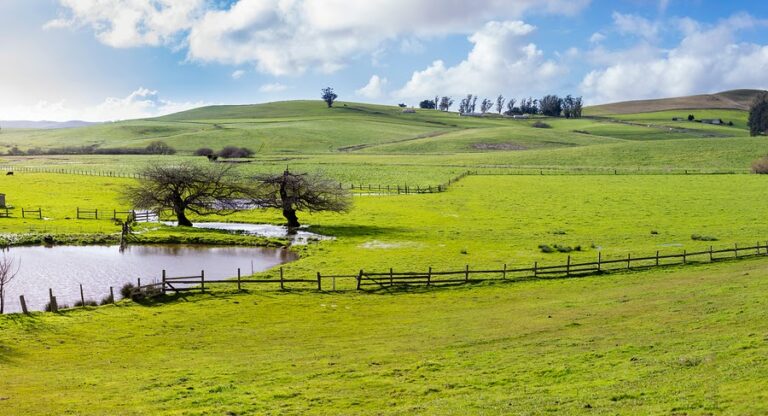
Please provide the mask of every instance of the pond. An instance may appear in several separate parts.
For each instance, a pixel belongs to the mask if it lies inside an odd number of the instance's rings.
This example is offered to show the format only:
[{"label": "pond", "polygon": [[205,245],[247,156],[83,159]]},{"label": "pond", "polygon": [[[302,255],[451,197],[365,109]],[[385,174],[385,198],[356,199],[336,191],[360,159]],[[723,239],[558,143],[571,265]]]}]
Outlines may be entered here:
[{"label": "pond", "polygon": [[4,254],[19,266],[18,276],[6,287],[6,313],[20,312],[19,295],[24,294],[29,310],[43,310],[49,299],[49,287],[53,292],[59,305],[66,304],[71,306],[80,299],[79,284],[83,285],[85,299],[99,301],[108,295],[110,286],[114,288],[116,298],[120,299],[119,290],[127,282],[136,284],[138,277],[145,283],[160,281],[162,270],[166,269],[168,277],[198,275],[204,269],[206,278],[215,279],[235,277],[239,267],[244,275],[265,270],[280,264],[295,260],[299,257],[289,250],[281,249],[242,247],[221,247],[178,245],[149,246],[131,246],[121,253],[118,246],[89,246],[13,247]]}]

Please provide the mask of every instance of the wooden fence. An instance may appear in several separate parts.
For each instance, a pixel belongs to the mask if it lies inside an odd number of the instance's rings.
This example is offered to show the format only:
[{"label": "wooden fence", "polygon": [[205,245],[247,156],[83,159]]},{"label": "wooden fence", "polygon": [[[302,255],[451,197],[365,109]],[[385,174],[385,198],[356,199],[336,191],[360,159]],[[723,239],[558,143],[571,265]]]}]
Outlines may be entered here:
[{"label": "wooden fence", "polygon": [[98,219],[98,209],[82,209],[78,207],[76,209],[76,218],[79,219]]},{"label": "wooden fence", "polygon": [[42,219],[42,212],[41,208],[33,209],[28,209],[22,208],[22,218],[27,218],[27,216],[33,216],[39,218],[37,219]]}]

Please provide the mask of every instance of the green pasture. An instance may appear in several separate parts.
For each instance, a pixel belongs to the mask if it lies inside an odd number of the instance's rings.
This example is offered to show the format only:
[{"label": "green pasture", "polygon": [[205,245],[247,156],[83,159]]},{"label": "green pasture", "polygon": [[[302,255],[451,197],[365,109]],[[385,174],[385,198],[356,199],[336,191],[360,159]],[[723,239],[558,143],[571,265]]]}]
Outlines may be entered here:
[{"label": "green pasture", "polygon": [[247,414],[418,414],[441,415],[494,414],[689,414],[764,414],[768,400],[768,342],[765,293],[768,289],[768,265],[763,258],[731,263],[566,280],[536,281],[382,294],[287,292],[221,292],[178,299],[167,304],[143,305],[131,303],[52,314],[0,317],[0,414],[172,415]]}]

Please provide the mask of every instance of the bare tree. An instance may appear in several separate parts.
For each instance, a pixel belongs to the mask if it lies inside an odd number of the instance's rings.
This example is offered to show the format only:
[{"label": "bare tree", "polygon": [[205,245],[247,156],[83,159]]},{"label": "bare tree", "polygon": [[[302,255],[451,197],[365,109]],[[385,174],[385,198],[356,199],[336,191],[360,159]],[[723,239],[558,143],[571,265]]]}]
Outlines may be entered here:
[{"label": "bare tree", "polygon": [[234,171],[234,165],[222,164],[200,165],[189,163],[184,163],[177,165],[150,164],[140,171],[140,178],[137,184],[126,188],[123,192],[123,199],[137,209],[152,210],[159,212],[170,211],[175,215],[180,226],[192,226],[192,222],[186,217],[186,210],[199,215],[226,215],[234,212],[241,208],[244,189]]},{"label": "bare tree", "polygon": [[17,276],[19,269],[19,265],[17,265],[13,258],[9,258],[4,253],[1,260],[0,258],[0,314],[4,314],[5,300],[5,290],[10,283]]},{"label": "bare tree", "polygon": [[504,108],[505,98],[504,96],[500,94],[497,98],[496,101],[496,109],[499,115],[501,115]]},{"label": "bare tree", "polygon": [[250,192],[250,200],[259,207],[281,209],[289,227],[300,227],[296,211],[302,211],[315,212],[319,211],[346,212],[351,208],[351,198],[349,192],[341,188],[339,184],[320,175],[298,174],[286,170],[281,174],[255,176],[255,184]]},{"label": "bare tree", "polygon": [[434,98],[435,107],[432,108],[437,109],[438,109],[439,101],[440,97],[436,95]]},{"label": "bare tree", "polygon": [[487,98],[481,102],[481,106],[480,109],[482,114],[484,114],[488,112],[493,106],[493,101]]}]

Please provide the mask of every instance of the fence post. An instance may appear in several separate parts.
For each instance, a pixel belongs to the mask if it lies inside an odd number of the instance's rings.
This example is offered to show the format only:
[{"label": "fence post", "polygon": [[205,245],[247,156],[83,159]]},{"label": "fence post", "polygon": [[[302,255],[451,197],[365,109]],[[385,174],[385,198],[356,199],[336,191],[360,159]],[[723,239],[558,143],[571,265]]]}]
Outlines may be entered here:
[{"label": "fence post", "polygon": [[710,262],[713,262],[713,246],[711,245],[710,244],[709,253]]},{"label": "fence post", "polygon": [[50,306],[51,312],[57,313],[59,312],[58,307],[57,301],[55,296],[51,296],[50,301]]},{"label": "fence post", "polygon": [[360,290],[361,284],[361,280],[364,272],[361,268],[357,277],[357,290]]},{"label": "fence post", "polygon": [[569,255],[567,256],[566,271],[566,276],[570,276],[570,270],[571,256]]},{"label": "fence post", "polygon": [[166,271],[164,270],[162,270],[161,279],[162,277],[162,287],[161,291],[164,296],[166,293]]},{"label": "fence post", "polygon": [[21,309],[24,314],[28,314],[28,311],[24,296],[22,295],[19,296],[19,297]]},{"label": "fence post", "polygon": [[392,286],[394,285],[393,276],[393,269],[391,268],[389,269],[390,279],[390,286]]},{"label": "fence post", "polygon": [[280,268],[280,289],[283,290],[284,290],[284,271],[282,265]]},{"label": "fence post", "polygon": [[114,305],[116,303],[114,293],[113,287],[110,286],[109,291],[110,289],[110,295],[111,301]]},{"label": "fence post", "polygon": [[658,266],[659,266],[659,252],[657,249],[656,254],[656,258],[655,265]]},{"label": "fence post", "polygon": [[627,258],[627,270],[630,270],[631,268],[631,253],[628,253]]},{"label": "fence post", "polygon": [[469,280],[469,265],[466,265],[465,268],[465,281],[468,282]]},{"label": "fence post", "polygon": [[141,288],[141,279],[139,278],[137,278],[137,284],[139,291]]},{"label": "fence post", "polygon": [[241,270],[239,267],[237,270],[237,286],[239,292],[241,289]]},{"label": "fence post", "polygon": [[738,243],[735,243],[734,246],[734,257],[738,257]]},{"label": "fence post", "polygon": [[430,286],[431,282],[432,267],[430,266],[428,271],[427,278],[427,286]]},{"label": "fence post", "polygon": [[601,272],[601,251],[599,251],[598,254],[597,268],[597,272]]},{"label": "fence post", "polygon": [[94,209],[95,217],[95,219],[98,219],[98,209]]},{"label": "fence post", "polygon": [[56,312],[55,303],[55,297],[54,297],[52,292],[52,288],[49,288],[49,299],[50,311],[52,312]]},{"label": "fence post", "polygon": [[321,280],[321,273],[319,272],[317,272],[317,277],[318,291],[322,291]]},{"label": "fence post", "polygon": [[687,250],[684,250],[683,253],[683,264],[686,264],[687,262]]},{"label": "fence post", "polygon": [[205,293],[205,277],[204,270],[201,270],[201,289],[202,293]]},{"label": "fence post", "polygon": [[85,308],[85,302],[83,289],[82,284],[79,284],[80,293],[81,297],[81,307]]},{"label": "fence post", "polygon": [[506,279],[506,275],[507,265],[506,262],[503,266],[502,277],[502,279]]},{"label": "fence post", "polygon": [[533,269],[534,273],[534,277],[537,277],[537,268],[538,262],[534,262],[534,266]]}]

